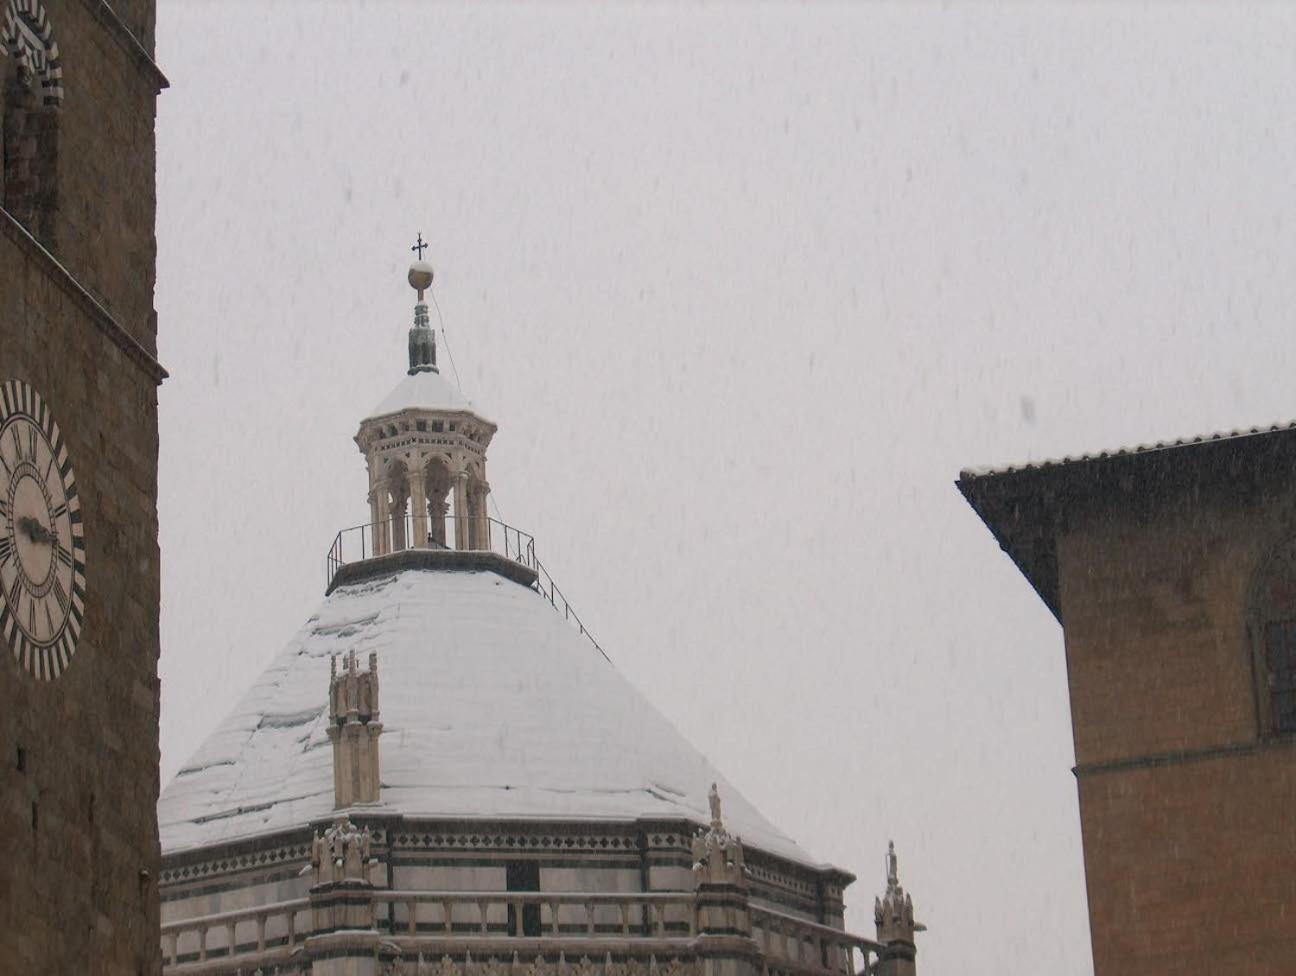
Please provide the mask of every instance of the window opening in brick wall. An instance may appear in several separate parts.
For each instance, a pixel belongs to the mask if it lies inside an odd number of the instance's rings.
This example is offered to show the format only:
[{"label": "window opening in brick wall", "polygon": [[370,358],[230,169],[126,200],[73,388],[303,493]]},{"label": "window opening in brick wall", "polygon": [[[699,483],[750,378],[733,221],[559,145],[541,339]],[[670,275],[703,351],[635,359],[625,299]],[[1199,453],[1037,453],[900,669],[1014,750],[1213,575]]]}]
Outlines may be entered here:
[{"label": "window opening in brick wall", "polygon": [[20,744],[17,748],[16,761],[16,767],[18,772],[26,772],[26,750]]},{"label": "window opening in brick wall", "polygon": [[1265,625],[1264,652],[1267,681],[1270,693],[1273,724],[1276,732],[1296,732],[1296,618],[1286,620],[1270,622]]},{"label": "window opening in brick wall", "polygon": [[1250,628],[1255,676],[1255,690],[1259,733],[1263,735],[1296,733],[1296,539],[1289,539],[1275,549],[1258,572],[1252,597]]},{"label": "window opening in brick wall", "polygon": [[[540,892],[539,865],[536,861],[510,862],[506,868],[506,889],[511,892]],[[541,935],[541,916],[539,904],[528,904],[522,906],[521,932],[519,933],[515,906],[510,905],[508,909],[508,929],[511,936],[537,937]]]}]

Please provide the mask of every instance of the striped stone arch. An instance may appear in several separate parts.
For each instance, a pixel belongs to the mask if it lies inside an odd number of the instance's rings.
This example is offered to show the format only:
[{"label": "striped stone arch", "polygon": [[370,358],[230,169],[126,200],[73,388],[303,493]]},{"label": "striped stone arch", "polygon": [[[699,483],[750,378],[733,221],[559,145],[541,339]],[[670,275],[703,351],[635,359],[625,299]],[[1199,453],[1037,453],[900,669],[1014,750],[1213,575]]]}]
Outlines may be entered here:
[{"label": "striped stone arch", "polygon": [[58,46],[53,37],[52,27],[41,0],[4,0],[4,18],[0,33],[4,52],[28,67],[39,82],[44,104],[55,107],[60,106],[63,99],[62,68]]}]

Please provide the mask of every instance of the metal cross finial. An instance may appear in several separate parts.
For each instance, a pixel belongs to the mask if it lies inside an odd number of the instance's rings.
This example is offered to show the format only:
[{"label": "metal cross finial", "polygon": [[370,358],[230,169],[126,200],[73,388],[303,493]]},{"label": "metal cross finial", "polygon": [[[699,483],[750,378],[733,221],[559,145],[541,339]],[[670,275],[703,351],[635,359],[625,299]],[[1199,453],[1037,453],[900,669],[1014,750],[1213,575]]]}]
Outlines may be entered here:
[{"label": "metal cross finial", "polygon": [[416,245],[410,248],[411,251],[416,251],[418,255],[418,258],[421,262],[422,258],[423,250],[431,246],[422,241],[421,232],[419,232]]}]

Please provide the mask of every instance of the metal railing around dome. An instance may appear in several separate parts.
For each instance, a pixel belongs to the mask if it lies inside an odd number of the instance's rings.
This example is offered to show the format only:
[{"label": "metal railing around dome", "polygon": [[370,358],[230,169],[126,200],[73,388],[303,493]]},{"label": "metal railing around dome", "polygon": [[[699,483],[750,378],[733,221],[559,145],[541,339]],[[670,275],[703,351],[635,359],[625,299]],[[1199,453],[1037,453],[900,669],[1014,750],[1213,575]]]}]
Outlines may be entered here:
[{"label": "metal railing around dome", "polygon": [[537,557],[534,537],[497,519],[484,516],[446,516],[442,519],[415,519],[410,513],[380,522],[355,526],[338,531],[327,556],[327,587],[331,588],[340,569],[345,565],[413,548],[468,552],[491,552],[527,568],[536,575],[530,586],[584,636],[606,660],[610,660]]},{"label": "metal railing around dome", "polygon": [[534,537],[494,518],[482,516],[446,516],[442,519],[416,519],[407,513],[384,521],[355,526],[341,530],[336,536],[327,558],[329,586],[343,565],[413,548],[450,551],[492,552],[535,571],[537,567]]}]

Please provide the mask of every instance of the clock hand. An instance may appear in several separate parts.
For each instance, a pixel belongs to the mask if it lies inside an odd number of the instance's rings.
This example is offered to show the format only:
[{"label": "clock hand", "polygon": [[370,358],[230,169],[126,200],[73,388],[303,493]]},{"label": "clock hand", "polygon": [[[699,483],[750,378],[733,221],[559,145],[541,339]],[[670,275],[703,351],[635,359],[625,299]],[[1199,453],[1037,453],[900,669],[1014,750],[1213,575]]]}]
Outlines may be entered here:
[{"label": "clock hand", "polygon": [[25,532],[30,540],[35,543],[50,544],[55,540],[54,534],[42,524],[39,520],[29,516],[23,516],[18,521],[18,528]]}]

